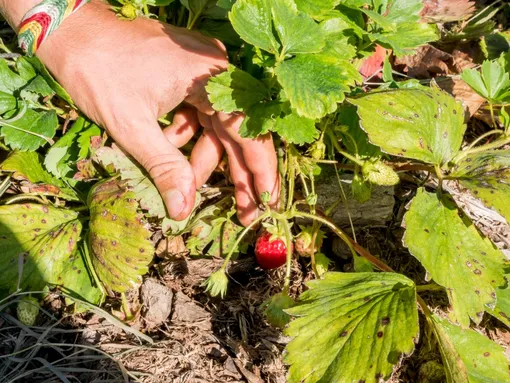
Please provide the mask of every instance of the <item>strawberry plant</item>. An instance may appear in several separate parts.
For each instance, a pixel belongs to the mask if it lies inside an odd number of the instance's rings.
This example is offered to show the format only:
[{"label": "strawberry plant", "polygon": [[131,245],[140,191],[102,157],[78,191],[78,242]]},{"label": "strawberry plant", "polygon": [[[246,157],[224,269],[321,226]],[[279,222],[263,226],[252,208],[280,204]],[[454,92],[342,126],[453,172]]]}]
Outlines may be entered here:
[{"label": "strawberry plant", "polygon": [[[473,14],[473,4],[464,0],[455,11],[440,11],[446,2],[412,0],[240,0],[122,1],[111,4],[121,19],[152,17],[218,38],[227,46],[230,62],[227,70],[210,79],[205,89],[215,111],[245,114],[239,133],[248,139],[271,132],[278,142],[282,191],[278,208],[269,208],[267,192],[261,195],[263,213],[246,229],[238,225],[234,200],[230,193],[197,193],[195,210],[185,222],[168,219],[162,198],[144,170],[93,123],[75,109],[71,99],[37,59],[15,56],[0,59],[0,131],[2,150],[8,153],[0,166],[2,203],[0,210],[0,292],[61,289],[70,296],[100,305],[108,296],[113,299],[138,286],[154,258],[153,233],[167,237],[184,235],[190,256],[224,257],[223,265],[201,284],[205,292],[228,300],[229,264],[234,259],[254,255],[261,269],[284,268],[283,289],[265,301],[261,308],[270,324],[281,328],[291,339],[285,351],[289,382],[376,382],[388,380],[402,359],[412,354],[421,337],[439,350],[444,373],[439,379],[449,382],[510,382],[507,359],[502,347],[482,333],[483,319],[491,316],[510,327],[510,291],[507,278],[509,263],[501,247],[481,230],[468,208],[452,190],[459,189],[508,222],[510,189],[510,54],[503,49],[497,57],[489,57],[495,24],[488,22],[503,8],[496,3]],[[402,222],[404,247],[426,272],[426,285],[410,270],[393,270],[391,261],[373,254],[331,219],[335,211],[343,207],[348,194],[360,203],[369,203],[376,188],[396,186],[403,179],[412,184]],[[441,82],[406,79],[392,68],[392,59],[411,55],[426,43],[451,44],[459,39],[475,40],[484,37],[481,50],[487,53],[483,65],[463,70],[459,78],[487,102],[489,118],[484,121],[488,130],[474,136],[462,104],[438,86]],[[354,272],[340,272],[325,242],[337,236],[351,252]],[[338,177],[338,199],[325,208],[316,189],[328,171]],[[291,289],[294,260],[314,277],[298,297]],[[21,301],[18,309],[26,323],[33,323],[35,302]],[[446,295],[449,307],[444,311],[430,298],[433,291]],[[344,190],[341,172],[350,174],[349,190]],[[166,126],[172,115],[159,119]],[[9,55],[9,46],[0,46]]]}]

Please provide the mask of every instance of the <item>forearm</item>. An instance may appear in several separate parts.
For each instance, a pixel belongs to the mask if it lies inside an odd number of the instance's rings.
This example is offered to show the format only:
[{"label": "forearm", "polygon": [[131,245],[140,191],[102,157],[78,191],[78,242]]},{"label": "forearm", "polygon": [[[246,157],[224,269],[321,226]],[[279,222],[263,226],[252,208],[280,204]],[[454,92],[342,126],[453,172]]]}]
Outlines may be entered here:
[{"label": "forearm", "polygon": [[41,2],[43,0],[0,0],[0,12],[6,19],[12,27],[16,31],[24,15],[32,8]]}]

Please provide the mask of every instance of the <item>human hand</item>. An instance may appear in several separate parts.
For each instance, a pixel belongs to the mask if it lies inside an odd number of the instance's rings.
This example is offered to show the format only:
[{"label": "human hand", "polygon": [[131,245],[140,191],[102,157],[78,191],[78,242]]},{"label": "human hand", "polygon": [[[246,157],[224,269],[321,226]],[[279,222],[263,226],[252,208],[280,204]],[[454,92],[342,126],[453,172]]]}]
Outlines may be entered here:
[{"label": "human hand", "polygon": [[[227,65],[226,52],[221,43],[194,32],[142,18],[129,22],[120,20],[100,0],[93,0],[61,25],[38,50],[38,56],[70,94],[78,107],[90,118],[106,128],[111,137],[143,166],[152,178],[164,199],[169,215],[178,221],[186,218],[193,208],[196,187],[204,184],[221,159],[224,149],[228,154],[231,176],[234,184],[239,219],[245,226],[258,216],[258,196],[265,191],[271,192],[273,205],[277,203],[279,188],[277,161],[271,136],[265,135],[253,140],[240,138],[238,131],[244,116],[215,113],[209,102],[204,88],[210,76],[225,70]],[[187,105],[176,112],[172,125],[162,131],[156,119],[175,108],[184,101]],[[189,162],[178,149],[190,140],[202,125],[204,129],[193,150]]]}]

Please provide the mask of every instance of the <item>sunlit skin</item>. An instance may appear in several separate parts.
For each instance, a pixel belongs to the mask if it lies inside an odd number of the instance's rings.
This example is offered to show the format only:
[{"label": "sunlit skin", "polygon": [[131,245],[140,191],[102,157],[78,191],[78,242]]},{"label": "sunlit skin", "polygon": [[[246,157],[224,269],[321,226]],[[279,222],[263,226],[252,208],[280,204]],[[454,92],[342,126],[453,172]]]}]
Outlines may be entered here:
[{"label": "sunlit skin", "polygon": [[[217,113],[211,108],[204,87],[210,77],[225,70],[228,62],[225,48],[219,41],[204,36],[197,32],[175,27],[145,18],[128,21],[120,20],[104,2],[93,0],[66,20],[39,48],[37,55],[69,93],[81,111],[106,129],[112,138],[138,161],[149,173],[162,195],[170,217],[180,220],[186,218],[193,208],[196,188],[205,183],[226,151],[232,180],[234,184],[239,219],[245,226],[259,215],[259,196],[265,191],[271,191],[271,204],[275,204],[278,198],[279,187],[276,156],[271,136],[266,135],[253,139],[240,138],[238,131],[244,116]],[[0,0],[0,11],[15,30],[25,13],[41,1],[35,0]],[[187,143],[203,126],[203,130],[188,160],[178,149]],[[180,106],[171,125],[162,130],[157,122],[157,118]]]}]

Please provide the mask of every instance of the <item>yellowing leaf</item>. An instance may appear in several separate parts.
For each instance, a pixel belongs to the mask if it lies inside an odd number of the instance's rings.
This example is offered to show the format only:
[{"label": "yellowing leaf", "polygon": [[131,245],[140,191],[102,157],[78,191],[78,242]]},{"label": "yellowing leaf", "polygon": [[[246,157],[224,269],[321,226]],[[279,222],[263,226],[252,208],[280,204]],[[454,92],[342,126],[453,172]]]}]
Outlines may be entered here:
[{"label": "yellowing leaf", "polygon": [[108,291],[123,292],[129,288],[136,286],[141,282],[141,276],[148,271],[148,266],[154,256],[154,249],[150,239],[150,232],[144,225],[142,217],[137,211],[138,206],[134,193],[128,190],[126,182],[122,182],[115,179],[111,179],[96,184],[91,190],[89,196],[90,218],[90,231],[89,235],[92,263],[97,275]]},{"label": "yellowing leaf", "polygon": [[288,325],[286,334],[294,338],[287,346],[285,360],[290,366],[288,382],[293,383],[303,382],[346,383],[358,382],[377,383],[382,379],[388,379],[402,354],[410,354],[414,349],[414,340],[419,332],[415,285],[411,280],[402,275],[394,273],[326,273],[323,280],[314,280],[307,283],[310,289],[302,293],[298,305],[285,311],[297,318]]},{"label": "yellowing leaf", "polygon": [[445,287],[452,307],[451,317],[464,328],[469,327],[470,319],[477,323],[481,321],[486,305],[493,307],[496,302],[496,287],[505,286],[504,269],[506,262],[504,255],[486,238],[481,235],[467,217],[462,216],[450,196],[444,195],[441,199],[435,194],[427,192],[423,189],[419,189],[405,217],[406,232],[404,238],[404,242],[413,256],[420,261],[434,281]]},{"label": "yellowing leaf", "polygon": [[461,105],[452,97],[438,89],[425,88],[421,89],[402,89],[371,93],[349,101],[358,107],[358,113],[361,119],[361,126],[368,133],[369,139],[373,144],[380,146],[382,150],[392,155],[403,156],[439,165],[443,165],[449,162],[455,155],[460,147],[466,127],[464,120],[464,112]]}]

